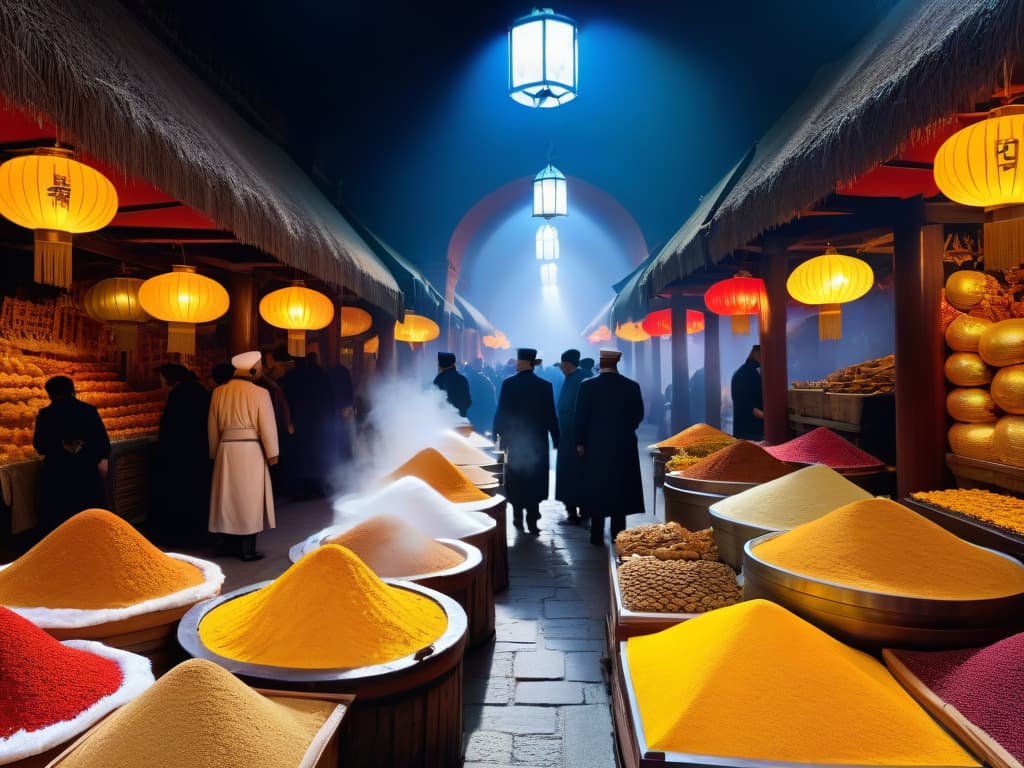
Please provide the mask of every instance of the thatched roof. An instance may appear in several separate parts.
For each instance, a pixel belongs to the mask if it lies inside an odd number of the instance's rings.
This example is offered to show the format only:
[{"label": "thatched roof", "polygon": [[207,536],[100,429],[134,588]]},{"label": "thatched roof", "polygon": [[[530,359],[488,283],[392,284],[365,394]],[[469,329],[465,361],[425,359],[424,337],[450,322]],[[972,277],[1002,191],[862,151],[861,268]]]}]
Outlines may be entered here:
[{"label": "thatched roof", "polygon": [[475,328],[480,335],[494,335],[496,330],[492,324],[483,314],[483,313],[459,294],[455,293],[454,297],[455,303],[461,310],[466,323],[466,328]]},{"label": "thatched roof", "polygon": [[711,220],[710,255],[715,261],[767,231],[785,223],[834,192],[837,183],[849,181],[896,155],[903,143],[958,110],[971,107],[970,98],[982,88],[994,86],[1004,58],[1024,50],[1024,3],[1020,0],[904,0],[839,63],[818,76],[805,93],[758,142],[755,157]]},{"label": "thatched roof", "polygon": [[203,213],[242,242],[256,247],[337,287],[343,286],[395,315],[402,311],[402,295],[394,279],[347,222],[285,152],[257,132],[221,100],[114,0],[0,0],[0,89],[12,103],[51,120],[66,134],[61,137],[132,176],[147,180],[175,198]]}]

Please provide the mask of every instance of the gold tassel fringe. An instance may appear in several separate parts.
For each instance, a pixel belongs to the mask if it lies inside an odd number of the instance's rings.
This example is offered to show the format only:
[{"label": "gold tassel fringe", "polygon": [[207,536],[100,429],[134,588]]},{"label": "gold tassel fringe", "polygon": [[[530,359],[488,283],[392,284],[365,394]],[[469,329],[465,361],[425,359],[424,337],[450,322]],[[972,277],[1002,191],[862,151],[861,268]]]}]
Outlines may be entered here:
[{"label": "gold tassel fringe", "polygon": [[731,318],[731,326],[732,334],[735,336],[750,335],[750,315],[733,315]]},{"label": "gold tassel fringe", "polygon": [[300,357],[304,358],[306,353],[306,332],[303,330],[288,330],[288,350],[289,354],[295,357]]},{"label": "gold tassel fringe", "polygon": [[57,286],[70,291],[72,281],[72,238],[70,233],[53,230],[40,229],[34,231],[34,281],[37,283]]},{"label": "gold tassel fringe", "polygon": [[818,323],[820,340],[837,340],[842,338],[842,323],[841,308],[839,304],[824,304],[819,306]]}]

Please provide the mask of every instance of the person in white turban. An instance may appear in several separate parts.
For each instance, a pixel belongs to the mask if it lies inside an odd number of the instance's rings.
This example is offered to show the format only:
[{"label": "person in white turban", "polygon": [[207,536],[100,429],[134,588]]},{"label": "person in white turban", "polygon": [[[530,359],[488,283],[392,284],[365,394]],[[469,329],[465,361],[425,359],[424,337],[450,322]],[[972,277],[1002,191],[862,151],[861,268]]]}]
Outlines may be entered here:
[{"label": "person in white turban", "polygon": [[264,555],[256,550],[256,536],[266,526],[275,527],[273,496],[269,468],[277,463],[279,454],[277,429],[271,399],[267,390],[253,383],[261,368],[261,353],[257,350],[233,356],[231,362],[235,369],[233,378],[213,391],[208,421],[210,456],[215,460],[210,503],[209,531],[225,536],[225,549],[245,561],[260,560]]}]

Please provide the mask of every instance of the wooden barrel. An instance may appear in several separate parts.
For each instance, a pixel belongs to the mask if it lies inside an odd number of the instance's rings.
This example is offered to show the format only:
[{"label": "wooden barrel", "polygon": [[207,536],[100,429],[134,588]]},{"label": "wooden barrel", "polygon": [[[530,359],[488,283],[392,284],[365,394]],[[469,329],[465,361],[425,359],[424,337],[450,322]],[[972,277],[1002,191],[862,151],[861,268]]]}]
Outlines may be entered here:
[{"label": "wooden barrel", "polygon": [[491,562],[493,589],[496,593],[505,590],[509,585],[508,548],[506,498],[500,495],[496,495],[486,502],[487,506],[479,506],[476,510],[484,513],[496,522],[494,556]]},{"label": "wooden barrel", "polygon": [[466,612],[450,597],[409,582],[395,582],[391,585],[435,600],[446,613],[449,625],[443,635],[425,650],[382,664],[349,669],[311,670],[276,667],[234,661],[209,651],[201,642],[197,629],[206,613],[221,604],[272,583],[268,581],[246,587],[194,607],[181,621],[177,637],[183,648],[194,657],[213,661],[255,687],[278,690],[342,693],[356,696],[339,729],[339,768],[445,768],[462,764],[462,707],[463,660],[467,628]]},{"label": "wooden barrel", "polygon": [[490,640],[495,631],[495,603],[492,591],[484,589],[480,584],[485,578],[484,572],[487,566],[479,549],[463,541],[448,539],[437,539],[463,556],[463,562],[453,568],[428,574],[408,576],[406,580],[437,591],[454,599],[467,614],[468,628],[467,642],[469,647],[475,647]]},{"label": "wooden barrel", "polygon": [[[481,552],[484,561],[482,578],[477,581],[476,588],[478,592],[475,602],[485,605],[489,602],[493,608],[494,600],[494,575],[493,564],[497,543],[497,523],[491,518],[488,527],[477,533],[461,537],[459,540],[475,547]],[[487,629],[488,637],[493,636],[494,630],[494,614],[493,609],[490,613],[490,625]]]}]

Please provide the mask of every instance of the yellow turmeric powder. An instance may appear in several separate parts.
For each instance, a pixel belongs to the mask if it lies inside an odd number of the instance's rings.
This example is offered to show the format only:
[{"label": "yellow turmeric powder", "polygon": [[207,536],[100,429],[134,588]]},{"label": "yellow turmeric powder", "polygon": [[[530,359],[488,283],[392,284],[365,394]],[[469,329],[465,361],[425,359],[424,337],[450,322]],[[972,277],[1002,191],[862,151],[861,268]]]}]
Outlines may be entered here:
[{"label": "yellow turmeric powder", "polygon": [[1024,565],[971,545],[900,504],[880,497],[852,502],[754,547],[753,551],[759,559],[798,574],[829,582],[880,593],[945,600],[989,599],[1024,593]]},{"label": "yellow turmeric powder", "polygon": [[391,515],[376,515],[329,539],[324,543],[333,543],[347,548],[357,556],[379,577],[405,577],[436,572],[453,568],[464,560],[459,553],[442,543],[428,537],[414,527]]},{"label": "yellow turmeric powder", "polygon": [[219,768],[251,768],[255,766],[300,766],[315,737],[338,706],[331,702],[260,695],[218,665],[204,660],[189,660],[175,667],[143,694],[102,721],[74,751],[60,762],[61,768],[111,768],[115,766],[159,766],[163,768],[189,768],[215,765]]},{"label": "yellow turmeric powder", "polygon": [[208,649],[233,660],[289,668],[351,668],[388,662],[422,649],[437,640],[447,628],[447,618],[442,608],[429,598],[384,584],[357,556],[345,548],[331,543],[311,551],[268,586],[226,602],[209,611],[199,625],[199,637]]},{"label": "yellow turmeric powder", "polygon": [[427,448],[422,450],[387,476],[383,482],[391,482],[405,476],[412,476],[420,478],[431,486],[449,501],[456,503],[478,501],[489,499],[488,495],[479,489],[460,469],[434,448]]},{"label": "yellow turmeric powder", "polygon": [[655,448],[686,448],[692,445],[706,443],[719,444],[723,442],[729,444],[736,441],[734,437],[704,423],[697,423],[668,438],[655,444]]},{"label": "yellow turmeric powder", "polygon": [[90,509],[79,513],[62,524],[16,561],[0,571],[0,603],[6,606],[89,609],[121,608],[174,593],[204,583],[203,572],[196,566],[167,556],[151,544],[128,523],[113,513],[100,509]]},{"label": "yellow turmeric powder", "polygon": [[650,749],[739,758],[806,763],[973,766],[978,765],[923,710],[876,659],[848,647],[783,608],[766,600],[753,600],[711,612],[658,633],[630,638],[626,645],[630,673],[647,744]]},{"label": "yellow turmeric powder", "polygon": [[949,489],[947,490],[916,492],[911,494],[912,498],[965,515],[1008,530],[1024,536],[1024,500],[1019,498],[982,489]]}]

